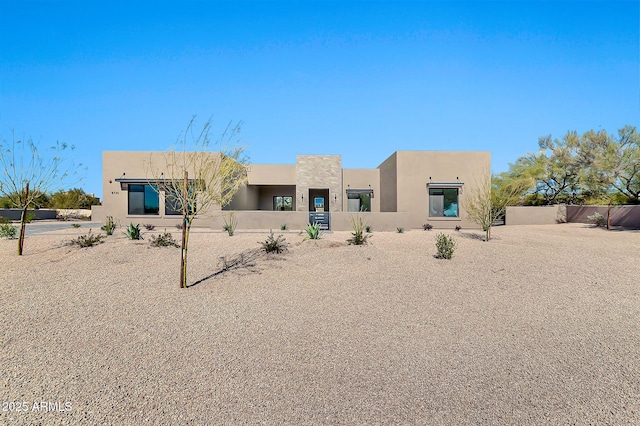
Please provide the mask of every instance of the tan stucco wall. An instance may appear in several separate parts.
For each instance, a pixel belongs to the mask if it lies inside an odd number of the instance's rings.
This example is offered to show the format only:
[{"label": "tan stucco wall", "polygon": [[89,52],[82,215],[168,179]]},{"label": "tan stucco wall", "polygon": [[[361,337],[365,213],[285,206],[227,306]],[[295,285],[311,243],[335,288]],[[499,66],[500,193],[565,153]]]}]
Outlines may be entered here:
[{"label": "tan stucco wall", "polygon": [[[116,182],[117,178],[138,179],[148,179],[152,181],[155,175],[162,173],[168,178],[170,172],[167,166],[167,153],[163,152],[133,151],[104,151],[102,156],[103,168],[103,208],[95,210],[97,220],[103,221],[107,215],[112,216],[122,224],[134,223],[151,224],[158,226],[165,226],[180,222],[180,216],[170,215],[164,215],[164,196],[162,192],[159,197],[160,211],[158,215],[128,215],[128,196],[127,189],[123,189],[120,182]],[[219,206],[212,206],[209,212],[204,212],[194,220],[194,226],[209,226],[211,216],[220,211]],[[193,170],[189,170],[192,176],[196,175]],[[180,160],[179,152],[176,158]],[[214,156],[219,153],[209,153]]]},{"label": "tan stucco wall", "polygon": [[242,186],[234,196],[231,202],[226,206],[225,206],[224,210],[257,210],[259,202],[259,192],[258,187],[251,185]]},{"label": "tan stucco wall", "polygon": [[342,169],[343,192],[342,195],[343,200],[342,203],[346,212],[347,208],[347,196],[346,192],[348,188],[353,189],[361,189],[365,190],[372,189],[374,192],[373,197],[371,200],[371,206],[372,212],[380,212],[380,173],[379,169]]},{"label": "tan stucco wall", "polygon": [[393,212],[397,211],[397,152],[394,152],[391,156],[378,166],[380,183],[380,211],[385,212]]},{"label": "tan stucco wall", "polygon": [[[483,179],[490,179],[490,152],[419,151],[397,151],[397,212],[409,212],[409,219],[411,228],[420,228],[423,224],[428,222],[436,227],[448,227],[452,228],[458,225],[464,228],[478,228],[478,225],[468,220],[464,207],[466,195],[471,193]],[[427,184],[430,180],[434,182],[444,182],[451,183],[459,181],[465,184],[459,189],[459,217],[455,218],[443,217],[429,217],[429,200]]]},{"label": "tan stucco wall", "polygon": [[409,230],[410,228],[409,214],[405,212],[363,212],[359,213],[340,212],[331,214],[331,229],[335,231],[353,231],[351,219],[361,217],[364,224],[372,226],[372,232],[381,231],[391,231],[396,232],[399,227]]},{"label": "tan stucco wall", "polygon": [[567,209],[566,205],[554,205],[550,206],[515,206],[507,207],[505,217],[505,225],[533,225],[562,223],[567,222]]},{"label": "tan stucco wall", "polygon": [[274,165],[272,164],[251,164],[248,168],[248,185],[296,185],[296,164],[290,164]]}]

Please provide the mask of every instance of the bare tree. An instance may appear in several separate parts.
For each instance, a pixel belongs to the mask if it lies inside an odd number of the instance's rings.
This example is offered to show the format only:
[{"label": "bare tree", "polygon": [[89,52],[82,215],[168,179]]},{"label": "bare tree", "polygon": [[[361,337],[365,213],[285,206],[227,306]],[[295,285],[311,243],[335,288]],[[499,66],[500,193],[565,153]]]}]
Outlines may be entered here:
[{"label": "bare tree", "polygon": [[181,212],[183,218],[182,229],[180,288],[187,288],[187,253],[190,231],[194,219],[209,212],[213,208],[221,208],[229,204],[238,189],[246,183],[247,179],[246,165],[248,161],[244,155],[244,148],[237,144],[241,123],[233,124],[229,123],[215,144],[218,148],[214,151],[210,150],[211,118],[206,122],[200,131],[195,131],[195,115],[190,121],[177,143],[181,150],[171,150],[164,154],[162,159],[151,157],[150,162],[150,173],[153,178],[153,186],[159,193],[164,192],[166,206],[177,212]]},{"label": "bare tree", "polygon": [[529,188],[530,182],[523,180],[515,180],[507,182],[502,182],[499,177],[492,176],[489,170],[480,178],[477,178],[474,187],[469,190],[465,195],[463,203],[468,219],[481,226],[485,234],[485,241],[489,241],[491,237],[491,229],[496,219],[505,215],[507,206],[516,204],[522,198],[522,194]]},{"label": "bare tree", "polygon": [[57,142],[47,150],[41,151],[31,138],[20,140],[15,137],[13,130],[10,143],[3,139],[0,143],[0,195],[9,200],[11,205],[22,210],[20,235],[18,241],[18,256],[23,254],[24,239],[28,208],[40,207],[38,201],[43,195],[51,192],[64,184],[68,184],[69,179],[74,183],[79,182],[78,167],[68,162],[63,155],[68,148],[72,150],[75,148],[64,143]]}]

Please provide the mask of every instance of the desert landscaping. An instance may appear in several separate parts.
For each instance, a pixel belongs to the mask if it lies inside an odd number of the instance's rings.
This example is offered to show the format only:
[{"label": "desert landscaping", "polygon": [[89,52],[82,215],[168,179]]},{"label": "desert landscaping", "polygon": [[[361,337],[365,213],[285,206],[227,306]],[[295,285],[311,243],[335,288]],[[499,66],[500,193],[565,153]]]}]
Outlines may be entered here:
[{"label": "desert landscaping", "polygon": [[[150,248],[148,240],[130,241],[118,230],[101,244],[85,249],[64,244],[88,230],[71,228],[27,236],[23,257],[16,256],[16,240],[0,240],[0,261],[2,265],[0,356],[2,406],[0,424],[598,424],[640,424],[640,230],[606,230],[576,223],[570,224],[495,227],[491,242],[483,242],[481,230],[444,231],[458,241],[453,260],[434,259],[436,231],[410,230],[404,233],[374,231],[368,246],[347,246],[348,232],[326,233],[321,240],[306,240],[296,231],[281,231],[289,245],[287,253],[266,255],[257,251],[269,232],[239,232],[232,237],[221,231],[193,229],[189,247],[189,289],[179,289],[180,248]],[[222,272],[220,258],[237,259],[241,253],[244,260],[240,266]]]}]

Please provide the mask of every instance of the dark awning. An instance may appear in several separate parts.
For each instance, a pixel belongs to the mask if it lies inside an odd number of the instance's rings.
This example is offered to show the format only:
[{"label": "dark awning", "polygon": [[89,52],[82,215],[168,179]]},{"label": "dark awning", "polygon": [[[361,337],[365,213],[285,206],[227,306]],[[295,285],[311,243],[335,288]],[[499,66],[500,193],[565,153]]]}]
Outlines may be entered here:
[{"label": "dark awning", "polygon": [[346,189],[346,193],[349,194],[372,194],[374,190],[370,189]]},{"label": "dark awning", "polygon": [[461,187],[465,184],[461,182],[429,182],[428,181],[427,186],[431,188],[444,188]]}]

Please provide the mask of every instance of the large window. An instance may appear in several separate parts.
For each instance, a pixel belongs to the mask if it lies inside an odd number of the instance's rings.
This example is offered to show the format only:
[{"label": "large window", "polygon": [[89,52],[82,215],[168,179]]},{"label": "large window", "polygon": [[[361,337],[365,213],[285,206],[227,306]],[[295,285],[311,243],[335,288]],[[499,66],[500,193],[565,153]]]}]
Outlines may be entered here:
[{"label": "large window", "polygon": [[429,217],[459,217],[458,188],[429,188]]},{"label": "large window", "polygon": [[273,211],[293,211],[293,196],[273,196]]},{"label": "large window", "polygon": [[371,191],[353,192],[347,190],[347,210],[350,212],[371,212]]},{"label": "large window", "polygon": [[128,214],[133,215],[146,215],[148,214],[159,215],[159,196],[157,190],[152,185],[144,184],[130,184],[128,190]]}]

